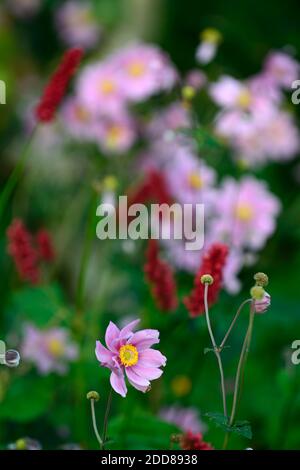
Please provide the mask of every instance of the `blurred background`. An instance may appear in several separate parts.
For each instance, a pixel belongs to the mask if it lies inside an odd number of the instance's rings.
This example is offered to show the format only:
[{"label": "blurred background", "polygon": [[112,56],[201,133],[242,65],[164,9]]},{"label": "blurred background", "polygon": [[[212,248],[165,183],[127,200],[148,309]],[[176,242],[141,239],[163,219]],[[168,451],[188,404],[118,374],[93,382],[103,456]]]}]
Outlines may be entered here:
[{"label": "blurred background", "polygon": [[[190,292],[205,249],[214,241],[228,244],[230,255],[224,273],[224,288],[210,312],[216,337],[221,341],[236,310],[249,295],[255,271],[267,272],[272,303],[266,315],[256,315],[253,336],[237,418],[251,422],[253,440],[232,434],[229,449],[300,449],[300,366],[291,364],[292,342],[300,337],[299,303],[300,223],[299,107],[291,103],[292,82],[299,78],[299,3],[295,0],[280,1],[208,2],[169,0],[2,0],[0,7],[0,78],[6,85],[6,104],[0,104],[1,187],[2,191],[37,123],[34,111],[44,87],[67,48],[77,46],[84,47],[84,59],[53,122],[38,125],[30,145],[26,168],[1,215],[0,264],[0,339],[21,353],[21,363],[15,370],[0,365],[0,446],[14,448],[19,439],[27,438],[26,444],[49,449],[77,447],[87,449],[97,449],[86,392],[96,389],[101,396],[96,408],[98,424],[102,425],[109,388],[109,370],[99,366],[94,352],[96,339],[103,341],[110,319],[120,326],[140,317],[143,327],[159,329],[161,340],[157,348],[169,359],[160,379],[152,383],[151,392],[144,394],[130,387],[125,399],[114,393],[108,429],[109,449],[170,449],[170,435],[190,431],[203,434],[205,441],[220,450],[225,434],[204,415],[209,412],[222,412],[218,370],[214,355],[202,353],[210,344],[204,317],[191,318],[182,300]],[[206,244],[201,253],[186,254],[180,244],[160,243],[160,255],[170,266],[175,276],[178,307],[163,313],[144,274],[146,241],[97,240],[95,208],[99,202],[116,201],[117,195],[128,194],[138,202],[151,185],[154,171],[163,192],[179,203],[206,203]],[[246,312],[235,327],[223,355],[228,400],[231,404],[236,368],[248,320]],[[109,81],[109,93],[98,88]],[[123,71],[133,65],[129,78]]]}]

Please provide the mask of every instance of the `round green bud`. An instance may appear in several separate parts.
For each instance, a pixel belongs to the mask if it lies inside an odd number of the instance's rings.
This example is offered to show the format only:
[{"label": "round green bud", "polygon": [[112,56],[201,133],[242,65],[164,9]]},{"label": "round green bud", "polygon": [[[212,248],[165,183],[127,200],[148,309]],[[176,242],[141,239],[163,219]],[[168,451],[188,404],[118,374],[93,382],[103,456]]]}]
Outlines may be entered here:
[{"label": "round green bud", "polygon": [[188,101],[192,100],[195,96],[196,94],[196,89],[191,86],[184,86],[182,89],[182,95],[183,99]]},{"label": "round green bud", "polygon": [[264,291],[263,287],[259,286],[255,285],[257,286],[253,286],[250,291],[250,296],[251,294],[252,299],[257,300],[262,300],[265,294],[265,289]]},{"label": "round green bud", "polygon": [[26,450],[27,447],[26,440],[22,438],[20,439],[19,439],[15,442],[15,446],[16,450]]},{"label": "round green bud", "polygon": [[202,284],[206,284],[210,285],[213,284],[214,280],[212,276],[209,274],[205,274],[201,276],[201,282]]},{"label": "round green bud", "polygon": [[254,280],[255,280],[257,285],[260,286],[264,287],[268,285],[268,277],[265,273],[259,272],[254,275]]},{"label": "round green bud", "polygon": [[88,400],[95,399],[93,400],[98,401],[100,398],[99,394],[97,393],[99,392],[93,391],[89,391],[86,396]]}]

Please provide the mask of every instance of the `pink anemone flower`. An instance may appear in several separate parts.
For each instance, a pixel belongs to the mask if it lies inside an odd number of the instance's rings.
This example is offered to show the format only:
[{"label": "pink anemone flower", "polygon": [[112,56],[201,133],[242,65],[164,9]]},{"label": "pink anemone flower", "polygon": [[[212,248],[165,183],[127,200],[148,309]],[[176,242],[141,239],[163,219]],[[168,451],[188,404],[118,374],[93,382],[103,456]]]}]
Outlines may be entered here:
[{"label": "pink anemone flower", "polygon": [[105,340],[107,348],[102,345],[100,341],[96,341],[96,356],[101,365],[111,370],[110,381],[112,388],[124,398],[127,393],[127,389],[125,381],[125,373],[130,384],[139,391],[145,392],[149,390],[151,380],[159,378],[163,372],[160,367],[166,365],[166,357],[162,355],[159,351],[151,348],[152,345],[159,343],[159,331],[151,329],[145,329],[134,333],[132,330],[136,327],[140,320],[135,320],[120,330],[113,322],[110,322],[105,333]]}]

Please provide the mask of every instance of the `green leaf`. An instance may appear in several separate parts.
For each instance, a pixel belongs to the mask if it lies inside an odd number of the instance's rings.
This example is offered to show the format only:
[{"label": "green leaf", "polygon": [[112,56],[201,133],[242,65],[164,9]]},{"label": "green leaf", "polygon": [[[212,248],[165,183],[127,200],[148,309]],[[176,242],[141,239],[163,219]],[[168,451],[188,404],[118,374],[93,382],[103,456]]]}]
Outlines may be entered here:
[{"label": "green leaf", "polygon": [[252,432],[250,424],[248,421],[238,421],[234,424],[231,426],[229,425],[229,421],[227,417],[225,417],[222,413],[218,413],[210,412],[211,413],[206,413],[206,415],[204,415],[210,417],[209,418],[217,427],[221,428],[226,432],[231,432],[244,437],[248,439],[252,439]]}]

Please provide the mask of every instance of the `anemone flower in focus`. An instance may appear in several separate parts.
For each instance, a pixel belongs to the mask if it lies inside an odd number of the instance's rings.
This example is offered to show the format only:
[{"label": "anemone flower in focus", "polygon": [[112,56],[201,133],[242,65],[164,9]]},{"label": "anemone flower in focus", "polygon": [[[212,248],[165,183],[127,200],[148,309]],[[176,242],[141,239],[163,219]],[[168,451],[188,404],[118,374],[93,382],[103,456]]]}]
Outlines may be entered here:
[{"label": "anemone flower in focus", "polygon": [[113,389],[124,398],[127,393],[127,389],[125,381],[125,373],[130,384],[139,391],[145,392],[149,389],[150,381],[159,378],[164,372],[159,368],[166,365],[166,358],[158,351],[151,348],[152,345],[159,343],[159,331],[151,329],[146,329],[133,333],[133,330],[140,320],[135,320],[120,330],[113,322],[110,322],[105,333],[105,340],[107,348],[102,345],[100,341],[96,341],[96,356],[101,365],[111,370],[110,382]]}]

